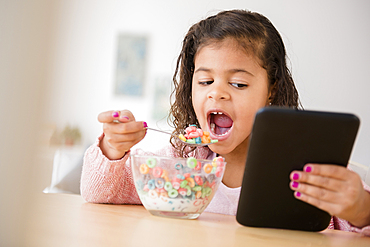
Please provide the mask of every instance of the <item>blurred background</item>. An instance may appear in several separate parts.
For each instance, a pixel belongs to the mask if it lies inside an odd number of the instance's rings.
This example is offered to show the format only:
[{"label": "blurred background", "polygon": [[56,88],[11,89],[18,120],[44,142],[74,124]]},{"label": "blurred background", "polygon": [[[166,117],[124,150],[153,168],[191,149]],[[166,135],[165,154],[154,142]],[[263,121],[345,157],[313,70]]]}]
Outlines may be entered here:
[{"label": "blurred background", "polygon": [[[27,216],[26,205],[30,205],[34,193],[39,193],[50,184],[55,151],[63,148],[82,153],[102,132],[102,126],[97,120],[97,116],[101,111],[127,109],[133,112],[137,120],[146,121],[150,127],[171,130],[166,121],[166,114],[169,108],[169,94],[171,90],[171,80],[183,38],[189,27],[200,20],[221,10],[239,8],[260,12],[269,18],[281,34],[285,43],[293,76],[305,109],[355,113],[361,120],[361,126],[351,159],[369,167],[370,163],[369,141],[370,137],[370,113],[368,103],[370,58],[370,17],[368,13],[370,2],[365,0],[315,0],[307,1],[285,0],[278,1],[268,0],[190,0],[184,1],[162,0],[151,1],[105,0],[53,0],[0,0],[0,134],[1,138],[0,161],[0,240],[11,247],[27,229],[22,227]],[[167,143],[167,138],[150,132],[138,146],[148,150],[153,150]],[[126,94],[124,89],[131,82],[137,86]],[[127,47],[138,49],[136,53],[125,54]],[[133,40],[141,40],[140,47],[134,46],[139,42],[129,43]],[[134,79],[120,80],[122,74]],[[132,74],[129,66],[134,66]]]}]

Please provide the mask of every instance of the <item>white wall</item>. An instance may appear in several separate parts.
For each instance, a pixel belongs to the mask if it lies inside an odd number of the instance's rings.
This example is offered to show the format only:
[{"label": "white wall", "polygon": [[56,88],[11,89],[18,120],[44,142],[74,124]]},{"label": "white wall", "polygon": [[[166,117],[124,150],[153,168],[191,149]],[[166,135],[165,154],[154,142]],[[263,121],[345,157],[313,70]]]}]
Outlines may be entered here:
[{"label": "white wall", "polygon": [[[98,1],[78,1],[68,0],[57,2],[54,28],[52,70],[49,77],[50,86],[48,116],[47,120],[61,127],[68,123],[80,126],[83,130],[85,143],[91,143],[101,131],[101,126],[96,119],[99,112],[114,109],[131,109],[138,120],[147,121],[150,126],[155,126],[156,122],[151,119],[152,89],[156,78],[163,76],[172,76],[175,60],[179,52],[182,39],[190,25],[209,15],[223,9],[244,8],[259,12],[267,16],[281,33],[285,42],[292,66],[292,72],[305,109],[352,112],[358,115],[362,121],[360,132],[353,153],[352,159],[370,166],[369,142],[370,138],[370,115],[367,105],[367,94],[370,88],[368,76],[370,48],[370,34],[369,30],[370,16],[367,12],[370,8],[370,2],[357,0],[297,1],[293,0],[271,1],[255,0],[251,1],[239,0],[203,0],[173,1],[169,0],[145,1],[126,1],[122,0]],[[120,32],[147,34],[150,38],[149,64],[147,74],[145,99],[114,96],[113,89],[115,66],[116,39]],[[151,148],[155,142],[163,143],[167,140],[151,134],[140,145],[146,148]]]}]

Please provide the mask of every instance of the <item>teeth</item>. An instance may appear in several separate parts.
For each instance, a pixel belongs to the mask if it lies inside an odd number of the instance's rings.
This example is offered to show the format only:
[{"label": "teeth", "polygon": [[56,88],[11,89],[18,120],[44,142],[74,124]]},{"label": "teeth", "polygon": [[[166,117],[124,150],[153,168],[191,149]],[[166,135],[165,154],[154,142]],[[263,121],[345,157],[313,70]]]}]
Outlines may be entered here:
[{"label": "teeth", "polygon": [[[210,126],[211,132],[215,134],[215,123],[211,123]],[[216,135],[219,136],[224,136],[230,131],[225,132],[224,134]]]},{"label": "teeth", "polygon": [[211,112],[211,114],[216,114],[214,115],[219,114],[224,114],[221,112]]},{"label": "teeth", "polygon": [[210,126],[211,131],[214,133],[215,129],[215,124],[213,123],[211,123]]},{"label": "teeth", "polygon": [[216,136],[225,136],[228,132],[228,131],[223,134],[219,135]]}]

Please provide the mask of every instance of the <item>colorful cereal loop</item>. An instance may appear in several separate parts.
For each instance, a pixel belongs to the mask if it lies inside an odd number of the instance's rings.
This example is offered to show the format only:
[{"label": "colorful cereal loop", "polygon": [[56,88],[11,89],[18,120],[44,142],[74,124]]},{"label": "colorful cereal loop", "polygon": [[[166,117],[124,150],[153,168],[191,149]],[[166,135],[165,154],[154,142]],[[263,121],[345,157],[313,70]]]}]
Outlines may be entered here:
[{"label": "colorful cereal loop", "polygon": [[201,193],[201,198],[205,198],[206,196],[206,192],[205,188],[202,188],[201,192],[202,194]]},{"label": "colorful cereal loop", "polygon": [[200,170],[202,165],[200,161],[198,161],[196,167],[193,169],[197,170]]},{"label": "colorful cereal loop", "polygon": [[146,164],[147,164],[149,168],[154,168],[156,166],[157,160],[154,158],[149,158],[146,160]]},{"label": "colorful cereal loop", "polygon": [[152,171],[154,177],[158,178],[161,177],[163,170],[161,167],[154,167]]},{"label": "colorful cereal loop", "polygon": [[165,181],[163,178],[156,178],[155,181],[155,186],[160,189],[162,189],[164,187]]},{"label": "colorful cereal loop", "polygon": [[189,185],[187,185],[183,188],[186,189],[187,189],[186,195],[189,196],[191,195],[191,189]]},{"label": "colorful cereal loop", "polygon": [[186,142],[190,144],[195,144],[195,139],[187,139],[187,141]]},{"label": "colorful cereal loop", "polygon": [[168,180],[168,171],[167,170],[163,170],[161,177],[165,179],[167,182],[166,177]]},{"label": "colorful cereal loop", "polygon": [[220,156],[216,158],[216,161],[218,166],[222,166],[223,168],[224,164],[224,158],[223,158]]},{"label": "colorful cereal loop", "polygon": [[155,190],[159,193],[166,192],[164,188],[156,188]]},{"label": "colorful cereal loop", "polygon": [[180,187],[180,183],[176,181],[174,181],[173,180],[172,185],[174,189],[179,189]]},{"label": "colorful cereal loop", "polygon": [[172,190],[168,191],[168,195],[170,198],[174,198],[177,197],[178,193],[179,192],[175,189],[170,189]]},{"label": "colorful cereal loop", "polygon": [[188,185],[188,181],[187,180],[183,180],[182,182],[181,180],[180,187],[183,188]]},{"label": "colorful cereal loop", "polygon": [[216,178],[215,174],[209,174],[207,177],[207,181],[210,183],[214,182]]},{"label": "colorful cereal loop", "polygon": [[146,183],[143,188],[143,192],[144,191],[148,192],[149,190],[148,185]]},{"label": "colorful cereal loop", "polygon": [[194,178],[195,182],[199,185],[203,185],[203,180],[201,176],[195,176]]},{"label": "colorful cereal loop", "polygon": [[[188,133],[189,140],[190,139],[196,138],[194,139],[198,138],[199,137],[199,133],[195,131],[196,132],[192,132]],[[193,140],[195,141],[197,140]]]},{"label": "colorful cereal loop", "polygon": [[195,186],[195,182],[193,178],[189,177],[185,179],[187,180],[185,181],[187,181],[189,186],[192,188]]},{"label": "colorful cereal loop", "polygon": [[197,162],[196,158],[192,157],[189,157],[187,160],[187,166],[190,168],[195,168],[197,164]]},{"label": "colorful cereal loop", "polygon": [[158,198],[158,193],[154,190],[149,190],[149,192],[148,193],[150,198],[154,199]]},{"label": "colorful cereal loop", "polygon": [[196,145],[197,144],[201,144],[202,142],[201,137],[199,137],[195,138]]},{"label": "colorful cereal loop", "polygon": [[201,191],[202,187],[199,185],[194,186],[193,189],[192,187],[193,191],[199,192],[197,191]]},{"label": "colorful cereal loop", "polygon": [[148,174],[149,172],[149,167],[145,164],[141,164],[140,167],[140,173],[143,174]]},{"label": "colorful cereal loop", "polygon": [[205,194],[207,197],[211,195],[212,191],[213,190],[209,187],[206,187],[205,190]]},{"label": "colorful cereal loop", "polygon": [[215,157],[212,162],[212,166],[216,167],[217,166],[216,159]]},{"label": "colorful cereal loop", "polygon": [[216,171],[216,167],[214,166],[212,170],[212,173],[215,173]]},{"label": "colorful cereal loop", "polygon": [[217,177],[221,177],[222,176],[223,168],[224,167],[217,167],[215,174]]},{"label": "colorful cereal loop", "polygon": [[187,189],[185,188],[180,188],[179,190],[178,188],[178,193],[183,196],[186,196],[187,194]]},{"label": "colorful cereal loop", "polygon": [[205,164],[204,168],[203,168],[205,173],[209,174],[210,173],[212,172],[213,166],[211,164],[207,163],[208,164]]},{"label": "colorful cereal loop", "polygon": [[186,139],[184,135],[182,134],[181,134],[177,137],[179,137],[179,139],[185,142],[186,142]]},{"label": "colorful cereal loop", "polygon": [[167,192],[161,192],[160,195],[159,195],[162,200],[162,201],[167,202],[168,202],[168,196]]},{"label": "colorful cereal loop", "polygon": [[170,182],[165,182],[164,187],[165,190],[168,191],[172,190],[173,188],[172,183]]},{"label": "colorful cereal loop", "polygon": [[149,190],[154,190],[156,186],[155,185],[155,181],[156,180],[152,179],[148,181],[148,186]]},{"label": "colorful cereal loop", "polygon": [[210,143],[211,141],[210,137],[205,135],[204,135],[201,137],[202,143]]},{"label": "colorful cereal loop", "polygon": [[184,166],[180,163],[176,163],[178,164],[175,164],[175,169],[177,170],[181,170],[183,167]]}]

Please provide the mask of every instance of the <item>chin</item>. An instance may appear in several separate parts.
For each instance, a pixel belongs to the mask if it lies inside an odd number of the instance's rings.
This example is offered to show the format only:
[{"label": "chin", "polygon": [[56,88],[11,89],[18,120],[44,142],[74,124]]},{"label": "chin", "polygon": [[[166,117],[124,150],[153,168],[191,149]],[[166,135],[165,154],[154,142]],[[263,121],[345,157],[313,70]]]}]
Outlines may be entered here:
[{"label": "chin", "polygon": [[222,155],[226,155],[232,152],[235,148],[234,148],[229,145],[224,145],[221,143],[217,143],[215,144],[209,145],[210,150],[218,154]]}]

